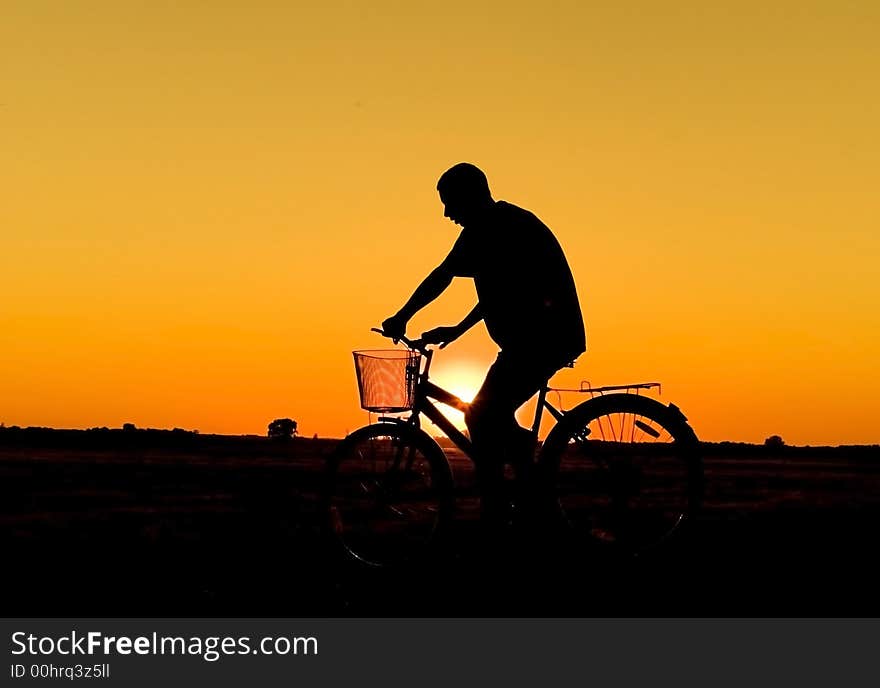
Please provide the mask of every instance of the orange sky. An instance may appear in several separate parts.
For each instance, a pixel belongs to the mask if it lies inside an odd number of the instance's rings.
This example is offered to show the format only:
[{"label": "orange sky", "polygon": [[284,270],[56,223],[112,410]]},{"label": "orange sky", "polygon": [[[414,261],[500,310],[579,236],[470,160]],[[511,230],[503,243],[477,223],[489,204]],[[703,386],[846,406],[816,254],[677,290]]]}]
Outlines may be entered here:
[{"label": "orange sky", "polygon": [[[567,384],[660,380],[664,399],[679,404],[703,439],[757,441],[776,433],[795,445],[880,442],[880,286],[878,280],[880,6],[873,2],[610,3],[598,9],[581,2],[405,2],[241,3],[13,0],[5,3],[0,30],[0,227],[3,249],[0,255],[0,420],[8,425],[185,427],[203,432],[261,433],[276,416],[296,417],[304,434],[338,435],[365,422],[358,405],[350,350],[383,345],[368,329],[395,311],[452,244],[458,228],[445,220],[433,186],[442,170],[463,159],[487,171],[495,196],[534,210],[559,236],[576,276],[586,320],[590,351],[557,381]],[[459,389],[475,387],[496,351],[480,326],[437,357],[437,380]],[[456,322],[474,303],[473,285],[459,279],[450,292],[413,322],[413,331]]]}]

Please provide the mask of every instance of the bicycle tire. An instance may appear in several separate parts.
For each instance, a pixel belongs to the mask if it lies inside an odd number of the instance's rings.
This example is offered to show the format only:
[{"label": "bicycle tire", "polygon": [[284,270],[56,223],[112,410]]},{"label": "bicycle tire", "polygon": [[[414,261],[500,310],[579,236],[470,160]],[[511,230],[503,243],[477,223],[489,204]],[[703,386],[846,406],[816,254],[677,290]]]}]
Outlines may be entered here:
[{"label": "bicycle tire", "polygon": [[547,436],[539,458],[539,465],[555,514],[574,538],[627,555],[640,555],[656,549],[682,533],[700,509],[703,491],[703,469],[697,436],[679,409],[671,404],[666,406],[653,399],[628,392],[595,397],[570,410]]},{"label": "bicycle tire", "polygon": [[352,433],[339,444],[328,460],[323,501],[325,528],[338,550],[349,560],[374,568],[398,567],[422,561],[436,551],[452,518],[454,500],[452,473],[445,455],[437,443],[422,431],[401,423],[380,422],[362,428]]}]

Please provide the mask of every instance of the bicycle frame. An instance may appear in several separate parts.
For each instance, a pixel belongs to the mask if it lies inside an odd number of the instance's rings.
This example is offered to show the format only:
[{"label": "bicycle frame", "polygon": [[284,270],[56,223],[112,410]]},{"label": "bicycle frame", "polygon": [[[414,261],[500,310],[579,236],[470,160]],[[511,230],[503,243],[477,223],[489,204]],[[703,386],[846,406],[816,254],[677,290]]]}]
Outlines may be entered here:
[{"label": "bicycle frame", "polygon": [[[469,404],[429,380],[429,372],[434,351],[418,346],[417,343],[403,339],[404,343],[421,353],[425,359],[424,367],[419,377],[415,392],[415,401],[412,413],[404,422],[418,426],[419,415],[423,415],[433,422],[464,454],[473,460],[473,446],[471,440],[450,421],[435,404],[431,403],[432,399],[465,413],[469,409]],[[555,408],[546,398],[549,388],[546,382],[539,390],[534,420],[530,431],[537,437],[544,409],[558,422],[564,415],[564,411]]]},{"label": "bicycle frame", "polygon": [[[443,431],[446,435],[465,455],[474,460],[472,443],[429,399],[433,399],[460,411],[466,413],[469,407],[468,403],[429,380],[429,373],[434,351],[426,347],[420,340],[412,340],[404,336],[399,338],[407,347],[422,354],[425,362],[417,382],[412,413],[406,420],[393,417],[380,417],[380,421],[385,420],[410,424],[419,428],[419,416],[424,415]],[[610,392],[614,392],[647,389],[661,386],[658,382],[639,383],[598,387],[582,383],[579,389],[570,390],[549,388],[549,379],[539,388],[534,420],[530,429],[536,441],[545,409],[559,423],[567,412],[553,406],[547,399],[548,391],[589,393],[591,398]],[[375,332],[387,337],[383,331],[377,328],[371,328]]]}]

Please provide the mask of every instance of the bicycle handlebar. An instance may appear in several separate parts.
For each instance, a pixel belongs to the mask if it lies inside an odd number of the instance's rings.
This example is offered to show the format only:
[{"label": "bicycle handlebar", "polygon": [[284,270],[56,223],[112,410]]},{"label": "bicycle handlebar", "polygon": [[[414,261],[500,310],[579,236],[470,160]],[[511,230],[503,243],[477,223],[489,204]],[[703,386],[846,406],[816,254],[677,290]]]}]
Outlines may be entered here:
[{"label": "bicycle handlebar", "polygon": [[407,347],[424,355],[428,355],[429,351],[426,344],[420,339],[411,340],[404,335],[399,337],[394,337],[385,333],[381,328],[371,328],[371,331],[375,332],[387,338],[391,339],[396,343],[398,340],[404,343]]}]

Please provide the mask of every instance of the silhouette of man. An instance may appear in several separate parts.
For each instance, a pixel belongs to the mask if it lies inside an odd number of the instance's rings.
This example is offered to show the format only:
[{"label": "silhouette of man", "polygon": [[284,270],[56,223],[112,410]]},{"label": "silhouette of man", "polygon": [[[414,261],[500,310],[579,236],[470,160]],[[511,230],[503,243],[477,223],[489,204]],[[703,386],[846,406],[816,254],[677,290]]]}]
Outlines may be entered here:
[{"label": "silhouette of man", "polygon": [[383,322],[383,331],[392,336],[405,334],[407,324],[414,314],[437,298],[450,284],[454,277],[473,278],[479,303],[458,325],[436,328],[422,334],[424,342],[446,346],[483,319],[488,333],[501,350],[464,417],[473,443],[477,474],[481,489],[482,517],[491,522],[501,518],[505,507],[501,495],[504,461],[515,464],[519,478],[526,469],[533,448],[533,435],[515,421],[515,412],[556,372],[586,350],[584,326],[572,273],[555,236],[534,214],[507,202],[493,200],[485,174],[473,164],[460,163],[447,170],[436,185],[448,219],[463,228],[448,256],[425,279],[398,313]]}]

